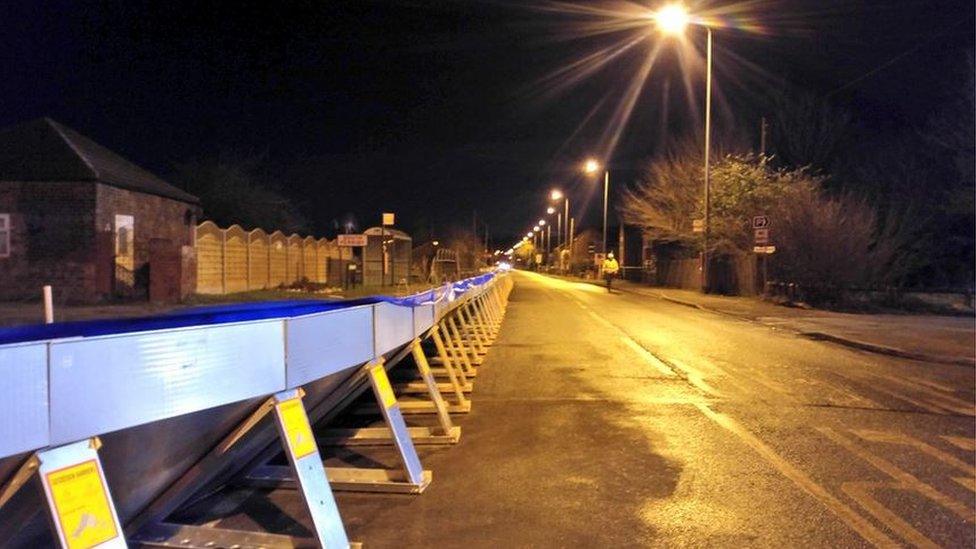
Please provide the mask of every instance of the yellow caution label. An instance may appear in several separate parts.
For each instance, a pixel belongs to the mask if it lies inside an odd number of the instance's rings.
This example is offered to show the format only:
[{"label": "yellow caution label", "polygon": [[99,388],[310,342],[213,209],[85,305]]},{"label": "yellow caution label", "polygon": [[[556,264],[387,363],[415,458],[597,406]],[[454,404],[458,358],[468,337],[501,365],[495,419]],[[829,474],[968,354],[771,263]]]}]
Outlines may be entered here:
[{"label": "yellow caution label", "polygon": [[396,399],[385,370],[382,364],[371,368],[371,376],[373,380],[383,408],[388,409],[397,403]]},{"label": "yellow caution label", "polygon": [[47,473],[46,478],[53,502],[55,514],[67,545],[68,549],[87,549],[116,538],[118,534],[105,486],[96,461],[91,460]]},{"label": "yellow caution label", "polygon": [[317,445],[308,420],[301,398],[293,398],[278,404],[278,411],[286,436],[287,442],[296,460],[311,454],[317,450]]}]

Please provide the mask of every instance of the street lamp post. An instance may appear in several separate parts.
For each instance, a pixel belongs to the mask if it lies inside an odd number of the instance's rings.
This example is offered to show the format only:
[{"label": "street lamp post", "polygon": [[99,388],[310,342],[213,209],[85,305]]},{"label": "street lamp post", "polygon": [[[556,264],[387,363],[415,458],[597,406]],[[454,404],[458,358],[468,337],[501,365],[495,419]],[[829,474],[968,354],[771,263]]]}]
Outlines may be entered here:
[{"label": "street lamp post", "polygon": [[712,50],[712,28],[706,27],[707,36],[706,75],[706,92],[704,162],[704,178],[705,182],[704,199],[704,223],[701,277],[701,287],[703,292],[708,293],[708,244],[710,233],[710,152],[711,118]]},{"label": "street lamp post", "polygon": [[[711,130],[711,99],[712,77],[712,29],[706,25],[702,25],[706,30],[706,83],[704,147],[704,208],[702,258],[700,277],[700,283],[702,291],[708,293],[708,245],[710,234],[710,152]],[[681,35],[691,20],[686,8],[679,4],[672,4],[663,8],[653,15],[658,27],[664,34]]]},{"label": "street lamp post", "polygon": [[[606,168],[604,175],[602,230],[602,236],[601,253],[606,253],[607,249],[607,220],[608,208],[609,186],[609,169]],[[598,171],[600,167],[599,163],[595,159],[590,159],[585,162],[584,169],[586,173],[594,173]]]}]

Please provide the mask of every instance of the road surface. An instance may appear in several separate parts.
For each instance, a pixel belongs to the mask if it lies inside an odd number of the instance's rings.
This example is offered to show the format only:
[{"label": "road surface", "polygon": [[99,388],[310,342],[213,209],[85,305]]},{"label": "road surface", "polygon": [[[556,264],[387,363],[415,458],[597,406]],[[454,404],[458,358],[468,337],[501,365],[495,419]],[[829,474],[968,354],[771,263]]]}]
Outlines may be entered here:
[{"label": "road surface", "polygon": [[[421,450],[424,467],[434,471],[434,482],[422,496],[338,493],[338,504],[351,538],[373,547],[461,547],[818,546],[822,547],[917,546],[973,547],[976,542],[974,467],[974,371],[971,367],[930,364],[874,355],[777,331],[768,327],[659,300],[526,273],[515,273],[516,285],[502,331],[476,378],[472,412],[458,422],[464,427],[459,446]],[[271,493],[268,499],[287,511],[300,509],[294,495]]]}]

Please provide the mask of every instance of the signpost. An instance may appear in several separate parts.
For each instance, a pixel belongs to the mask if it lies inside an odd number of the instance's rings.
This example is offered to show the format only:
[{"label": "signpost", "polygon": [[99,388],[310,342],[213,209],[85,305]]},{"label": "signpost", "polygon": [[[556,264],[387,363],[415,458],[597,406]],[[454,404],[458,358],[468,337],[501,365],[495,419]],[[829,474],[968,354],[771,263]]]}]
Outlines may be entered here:
[{"label": "signpost", "polygon": [[692,227],[693,229],[693,233],[704,233],[704,220],[700,219],[694,219]]},{"label": "signpost", "polygon": [[368,241],[367,235],[363,234],[340,234],[337,238],[337,244],[341,247],[364,247],[367,245]]},{"label": "signpost", "polygon": [[763,245],[768,244],[769,240],[769,229],[763,228],[754,229],[754,241],[756,245]]},{"label": "signpost", "polygon": [[[382,257],[382,268],[381,285],[386,286],[386,280],[388,256],[387,246],[386,227],[395,225],[395,214],[391,212],[384,212],[382,215],[382,233],[381,231],[382,245],[381,249]],[[390,265],[391,285],[394,285],[393,261],[390,259]]]},{"label": "signpost", "polygon": [[768,283],[768,256],[776,252],[776,247],[770,244],[770,218],[766,215],[758,215],[753,217],[752,225],[754,230],[754,245],[753,252],[762,256],[763,290],[765,294],[765,289]]}]

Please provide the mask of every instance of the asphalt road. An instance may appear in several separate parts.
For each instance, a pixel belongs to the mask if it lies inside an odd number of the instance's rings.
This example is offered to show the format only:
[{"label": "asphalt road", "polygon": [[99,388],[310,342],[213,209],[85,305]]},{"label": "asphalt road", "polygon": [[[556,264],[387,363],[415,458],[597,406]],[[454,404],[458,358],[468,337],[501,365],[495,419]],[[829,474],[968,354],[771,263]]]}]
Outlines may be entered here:
[{"label": "asphalt road", "polygon": [[[423,465],[434,472],[434,483],[420,496],[339,493],[336,498],[350,537],[371,547],[462,547],[819,546],[823,547],[910,546],[973,547],[976,543],[974,368],[924,363],[879,356],[806,339],[763,326],[645,296],[607,292],[596,286],[515,272],[516,285],[502,330],[475,380],[472,412],[459,420],[464,432],[460,445],[421,450]],[[263,498],[300,522],[300,503],[293,493],[274,492]],[[395,467],[395,458],[373,455],[373,461]]]}]

